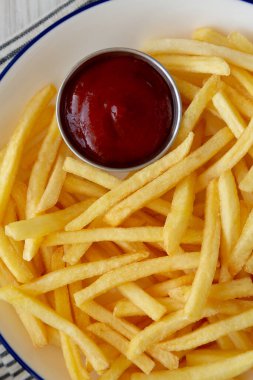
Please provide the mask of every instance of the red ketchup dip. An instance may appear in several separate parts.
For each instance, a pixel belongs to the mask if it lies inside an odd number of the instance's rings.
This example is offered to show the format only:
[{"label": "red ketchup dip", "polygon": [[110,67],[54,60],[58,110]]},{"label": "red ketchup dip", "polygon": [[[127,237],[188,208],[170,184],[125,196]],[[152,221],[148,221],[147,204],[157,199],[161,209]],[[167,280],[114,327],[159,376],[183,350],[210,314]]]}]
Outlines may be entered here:
[{"label": "red ketchup dip", "polygon": [[68,79],[63,87],[59,111],[62,128],[67,138],[76,151],[90,161],[96,164],[112,168],[127,168],[140,165],[150,160],[165,148],[170,138],[173,119],[173,104],[171,92],[165,80],[158,71],[143,59],[127,52],[109,52],[91,58],[84,62]]}]

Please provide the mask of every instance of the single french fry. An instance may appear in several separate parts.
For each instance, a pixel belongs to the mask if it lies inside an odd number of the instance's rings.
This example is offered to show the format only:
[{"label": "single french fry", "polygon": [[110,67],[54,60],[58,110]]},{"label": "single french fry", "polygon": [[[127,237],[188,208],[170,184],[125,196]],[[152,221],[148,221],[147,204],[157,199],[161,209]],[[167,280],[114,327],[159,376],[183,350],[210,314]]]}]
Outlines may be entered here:
[{"label": "single french fry", "polygon": [[153,54],[177,54],[215,56],[220,57],[224,59],[228,62],[245,69],[253,72],[253,59],[252,55],[237,51],[237,50],[200,41],[196,41],[187,39],[173,39],[165,38],[160,40],[155,39],[148,41],[144,44],[143,49],[145,52]]},{"label": "single french fry", "polygon": [[224,120],[226,124],[230,129],[236,138],[239,138],[242,133],[247,126],[245,122],[231,101],[228,97],[223,91],[220,91],[213,97],[212,101],[215,107],[219,113],[220,117]]},{"label": "single french fry", "polygon": [[211,362],[214,362],[228,358],[229,358],[237,354],[243,353],[242,351],[234,349],[235,350],[228,350],[208,349],[198,349],[189,352],[186,354],[186,358],[187,366],[192,366],[204,364],[207,364]]},{"label": "single french fry", "polygon": [[27,105],[7,146],[0,168],[0,221],[2,220],[10,195],[16,176],[20,162],[24,145],[27,138],[33,127],[36,120],[55,94],[55,89],[53,85],[50,85],[37,92]]},{"label": "single french fry", "polygon": [[179,55],[159,55],[155,57],[166,69],[171,70],[191,72],[204,73],[220,75],[230,75],[230,70],[229,66],[226,61],[218,57],[193,56]]},{"label": "single french fry", "polygon": [[248,351],[248,352],[233,356],[229,358],[212,363],[205,364],[197,366],[181,368],[177,370],[169,371],[160,371],[154,372],[149,375],[138,373],[134,373],[131,377],[132,380],[183,380],[196,379],[207,380],[218,379],[223,380],[230,379],[235,376],[237,376],[245,372],[251,368],[253,364],[253,351]]},{"label": "single french fry", "polygon": [[228,270],[228,263],[229,257],[233,248],[237,241],[240,234],[241,229],[240,222],[240,203],[237,191],[235,180],[231,171],[227,171],[222,174],[219,179],[218,185],[220,204],[221,222],[222,232],[221,257],[221,280],[227,281],[230,277]]},{"label": "single french fry", "polygon": [[18,219],[21,220],[25,219],[26,200],[27,190],[27,185],[19,181],[17,181],[16,180],[15,185],[12,191],[11,196],[14,200],[16,205],[18,215]]},{"label": "single french fry", "polygon": [[177,143],[182,142],[194,128],[204,110],[209,102],[219,89],[220,81],[219,77],[213,74],[206,82],[203,86],[195,96],[187,109],[183,115],[180,129],[177,138]]},{"label": "single french fry", "polygon": [[62,168],[67,152],[66,146],[62,146],[61,148],[50,177],[48,181],[47,185],[42,196],[36,209],[36,213],[40,213],[47,210],[56,205],[66,176],[66,172]]},{"label": "single french fry", "polygon": [[[29,181],[27,192],[26,214],[27,218],[35,217],[36,213],[36,209],[45,189],[47,180],[58,150],[61,140],[57,124],[56,118],[54,117],[50,126],[47,134],[43,142],[41,147],[36,161],[32,169],[31,175]],[[36,255],[41,244],[41,238],[35,239],[26,239],[25,244],[23,255],[25,260],[29,261]]]},{"label": "single french fry", "polygon": [[[42,347],[48,344],[48,340],[47,333],[45,325],[39,320],[30,314],[23,311],[22,307],[15,307],[16,311],[28,334],[35,348]],[[8,269],[0,258],[0,286],[4,286],[11,285],[17,286],[18,284],[15,278]]]},{"label": "single french fry", "polygon": [[[61,346],[66,366],[68,370],[70,377],[74,380],[85,379],[89,380],[89,375],[85,368],[82,364],[82,359],[79,351],[76,345],[69,336],[67,336],[64,332],[60,331]],[[56,312],[62,317],[71,322],[73,322],[68,290],[67,286],[56,289],[54,292],[55,306]],[[61,247],[60,249],[53,254],[51,264],[53,271],[64,268],[64,263],[62,260],[63,251]]]},{"label": "single french fry", "polygon": [[[88,224],[96,218],[102,215],[118,202],[132,193],[133,193],[146,184],[151,181],[172,166],[181,160],[189,153],[192,143],[194,135],[190,134],[186,140],[178,147],[153,164],[139,171],[106,194],[96,201],[97,202],[78,218],[73,220],[66,228],[68,230],[80,229]],[[108,214],[104,217],[106,222],[113,225],[113,221],[109,219]]]},{"label": "single french fry", "polygon": [[[70,266],[63,269],[46,274],[23,286],[23,290],[33,295],[37,295],[48,292],[65,285],[78,281],[96,276],[101,275],[106,272],[116,268],[136,261],[145,259],[149,254],[143,252],[141,253],[126,254],[110,258],[89,263],[78,264],[74,266]],[[197,265],[197,261],[195,258],[195,265]]]},{"label": "single french fry", "polygon": [[176,252],[188,227],[191,215],[192,215],[194,198],[195,196],[194,188],[195,184],[195,177],[192,173],[191,175],[187,177],[178,184],[175,190],[173,198],[171,205],[171,210],[167,217],[164,227],[163,233],[164,245],[167,254],[172,254]]},{"label": "single french fry", "polygon": [[117,185],[121,182],[119,179],[112,175],[106,172],[91,166],[77,159],[75,159],[71,157],[67,157],[64,162],[63,169],[67,172],[79,176],[97,184],[105,188],[110,189],[111,189]]},{"label": "single french fry", "polygon": [[194,331],[181,337],[173,339],[169,341],[161,343],[159,346],[172,351],[176,351],[192,349],[200,346],[214,341],[220,337],[229,334],[230,332],[239,331],[252,326],[253,324],[253,310],[252,308],[234,316],[231,316],[222,320],[197,329]]},{"label": "single french fry", "polygon": [[0,288],[0,299],[10,303],[15,306],[21,306],[23,310],[30,313],[48,325],[61,331],[70,337],[80,348],[84,353],[87,358],[92,364],[93,368],[98,371],[105,370],[108,366],[108,362],[99,347],[94,343],[90,337],[83,332],[75,325],[59,315],[52,309],[38,300],[28,295],[18,288],[12,287]]},{"label": "single french fry", "polygon": [[240,236],[238,240],[231,253],[228,264],[229,265],[229,269],[233,275],[237,274],[242,268],[246,263],[252,252],[253,246],[253,211],[251,211],[244,226]]},{"label": "single french fry", "polygon": [[195,29],[192,34],[192,38],[195,40],[207,42],[215,45],[228,47],[232,47],[233,49],[233,45],[231,46],[231,44],[228,39],[227,36],[215,30],[207,27],[203,27],[201,28]]},{"label": "single french fry", "polygon": [[94,199],[87,199],[86,201],[80,202],[61,210],[55,212],[37,216],[33,217],[34,218],[19,221],[8,224],[5,228],[6,235],[11,237],[16,240],[22,240],[34,238],[39,238],[44,236],[52,232],[58,231],[64,228],[65,225],[76,216],[80,214],[85,209],[93,203]]},{"label": "single french fry", "polygon": [[122,295],[127,298],[133,303],[145,312],[150,318],[154,320],[158,320],[165,314],[167,310],[165,306],[163,305],[135,283],[125,283],[118,288]]},{"label": "single french fry", "polygon": [[129,196],[111,209],[110,213],[107,214],[106,220],[108,221],[110,214],[110,219],[114,225],[118,225],[134,212],[146,205],[151,201],[161,196],[176,185],[181,180],[193,172],[200,167],[210,159],[230,141],[233,139],[232,134],[226,126],[225,128],[219,131],[202,146],[188,156],[151,182],[135,192],[135,193]]},{"label": "single french fry", "polygon": [[18,282],[24,283],[30,281],[34,276],[34,274],[30,267],[27,263],[23,261],[22,256],[20,256],[14,248],[6,235],[5,235],[3,227],[0,227],[0,257]]},{"label": "single french fry", "polygon": [[65,179],[63,187],[66,192],[77,194],[81,194],[85,195],[89,197],[95,197],[99,198],[107,192],[105,188],[90,181],[73,176],[75,175],[68,174]]},{"label": "single french fry", "polygon": [[[108,227],[100,228],[94,228],[84,229],[80,231],[66,232],[60,232],[48,235],[45,239],[43,244],[46,246],[60,245],[63,244],[86,243],[90,242],[113,241],[138,242],[161,242],[163,239],[163,227],[147,227],[133,227],[125,228],[121,227],[115,228]],[[196,230],[193,233],[189,232],[189,238],[184,240],[189,241],[195,235],[195,239],[201,236],[201,231]]]},{"label": "single french fry", "polygon": [[228,36],[228,41],[232,43],[236,48],[236,49],[244,52],[249,54],[253,54],[253,46],[252,42],[249,41],[247,37],[242,34],[238,32],[230,32]]},{"label": "single french fry", "polygon": [[[112,345],[117,348],[119,352],[125,356],[127,351],[128,345],[128,340],[112,329],[108,326],[102,323],[96,323],[88,326],[88,330]],[[154,367],[154,363],[149,357],[144,354],[139,355],[141,356],[136,357],[133,361],[134,364],[141,369],[144,373],[149,374]]]},{"label": "single french fry", "polygon": [[253,143],[253,117],[247,127],[233,146],[217,161],[213,165],[207,169],[198,177],[197,184],[197,191],[203,190],[212,179],[217,177],[221,175],[225,171],[233,168],[246,154],[250,149]]},{"label": "single french fry", "polygon": [[158,273],[181,269],[193,269],[198,265],[199,253],[192,253],[188,254],[182,254],[146,260],[141,263],[136,263],[130,264],[112,271],[102,276],[90,285],[81,291],[75,294],[75,298],[77,305],[81,305],[84,302],[104,293],[109,290],[126,282],[133,281]]}]

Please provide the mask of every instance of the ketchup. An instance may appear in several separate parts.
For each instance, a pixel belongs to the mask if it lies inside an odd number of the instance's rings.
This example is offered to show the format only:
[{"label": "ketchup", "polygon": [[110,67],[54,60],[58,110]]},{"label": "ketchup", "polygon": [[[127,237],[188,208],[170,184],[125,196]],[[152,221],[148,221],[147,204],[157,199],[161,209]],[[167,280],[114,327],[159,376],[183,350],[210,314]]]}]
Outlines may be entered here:
[{"label": "ketchup", "polygon": [[172,97],[167,84],[160,74],[148,63],[142,59],[124,52],[111,52],[106,54],[98,55],[83,63],[71,76],[63,89],[60,113],[61,120],[64,131],[77,151],[91,161],[98,164],[114,168],[125,168],[142,164],[151,159],[165,147],[170,135],[173,116]]}]

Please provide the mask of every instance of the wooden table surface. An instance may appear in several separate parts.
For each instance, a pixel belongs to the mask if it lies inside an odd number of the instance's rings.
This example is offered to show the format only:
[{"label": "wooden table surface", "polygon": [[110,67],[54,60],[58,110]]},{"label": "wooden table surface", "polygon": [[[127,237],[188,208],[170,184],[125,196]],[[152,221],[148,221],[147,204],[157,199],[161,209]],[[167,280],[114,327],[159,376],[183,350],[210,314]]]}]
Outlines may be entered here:
[{"label": "wooden table surface", "polygon": [[0,0],[0,43],[3,42],[12,36],[28,26],[42,16],[46,14],[52,10],[59,5],[60,5],[67,0]]}]

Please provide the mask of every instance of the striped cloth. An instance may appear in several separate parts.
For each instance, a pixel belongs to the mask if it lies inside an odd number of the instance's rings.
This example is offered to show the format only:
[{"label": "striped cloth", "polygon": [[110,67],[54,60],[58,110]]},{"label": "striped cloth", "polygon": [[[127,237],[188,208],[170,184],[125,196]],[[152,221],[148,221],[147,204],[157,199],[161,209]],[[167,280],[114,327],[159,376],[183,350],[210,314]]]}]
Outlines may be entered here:
[{"label": "striped cloth", "polygon": [[[0,45],[0,73],[8,63],[23,47],[37,35],[51,25],[57,20],[84,5],[96,2],[96,0],[68,0],[45,16],[37,21],[26,29],[11,38],[7,41]],[[35,380],[35,378],[25,370],[22,367],[6,349],[3,345],[0,344],[0,380]]]}]

